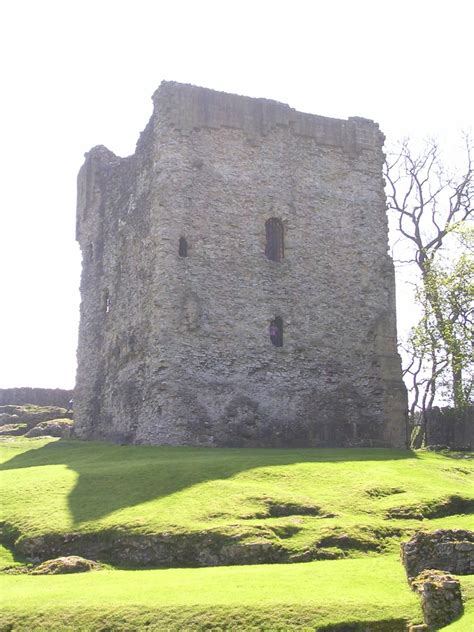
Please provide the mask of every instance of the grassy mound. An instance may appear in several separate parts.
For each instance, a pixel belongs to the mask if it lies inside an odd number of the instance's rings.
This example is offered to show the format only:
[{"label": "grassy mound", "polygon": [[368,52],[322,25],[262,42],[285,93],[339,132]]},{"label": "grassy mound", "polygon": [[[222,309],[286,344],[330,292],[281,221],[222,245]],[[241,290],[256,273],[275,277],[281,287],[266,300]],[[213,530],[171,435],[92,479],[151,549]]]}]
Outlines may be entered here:
[{"label": "grassy mound", "polygon": [[37,437],[41,436],[60,437],[69,437],[72,429],[74,425],[72,420],[68,418],[56,418],[54,419],[40,422],[31,428],[26,434],[27,437]]},{"label": "grassy mound", "polygon": [[[238,630],[327,630],[395,632],[405,630],[408,621],[422,621],[418,598],[410,591],[398,554],[399,542],[418,529],[473,528],[474,461],[470,456],[372,449],[273,450],[180,448],[133,446],[39,438],[12,437],[1,441],[1,505],[4,549],[0,549],[0,566],[11,570],[0,579],[4,603],[0,630]],[[124,568],[185,566],[150,570],[108,570],[71,576],[36,576],[21,573],[24,562],[76,554]],[[448,629],[458,632],[472,632],[474,617],[474,577],[460,578],[468,599],[465,615]]]},{"label": "grassy mound", "polygon": [[64,417],[67,409],[54,406],[40,406],[27,404],[25,405],[6,405],[0,406],[0,425],[15,423],[24,423],[31,427],[40,422],[52,419]]},{"label": "grassy mound", "polygon": [[200,566],[274,562],[305,561],[398,551],[398,542],[420,528],[467,528],[472,527],[474,459],[459,459],[433,453],[369,449],[278,450],[178,448],[143,446],[118,446],[102,443],[17,438],[2,443],[2,483],[0,501],[3,508],[4,540],[20,554],[43,560],[61,555],[78,554],[116,564],[139,566]]},{"label": "grassy mound", "polygon": [[22,435],[26,433],[28,429],[28,424],[24,423],[10,423],[6,424],[0,425],[0,435],[14,436],[15,435]]}]

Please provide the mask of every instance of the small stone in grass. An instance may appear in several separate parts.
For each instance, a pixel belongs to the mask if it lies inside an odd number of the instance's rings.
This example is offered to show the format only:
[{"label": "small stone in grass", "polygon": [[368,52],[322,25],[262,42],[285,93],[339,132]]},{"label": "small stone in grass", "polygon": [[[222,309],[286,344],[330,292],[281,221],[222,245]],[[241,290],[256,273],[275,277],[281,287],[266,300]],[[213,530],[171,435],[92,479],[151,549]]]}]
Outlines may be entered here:
[{"label": "small stone in grass", "polygon": [[74,556],[65,556],[46,561],[40,564],[30,572],[34,575],[52,575],[59,574],[83,572],[95,570],[98,570],[102,567],[97,562],[73,555]]}]

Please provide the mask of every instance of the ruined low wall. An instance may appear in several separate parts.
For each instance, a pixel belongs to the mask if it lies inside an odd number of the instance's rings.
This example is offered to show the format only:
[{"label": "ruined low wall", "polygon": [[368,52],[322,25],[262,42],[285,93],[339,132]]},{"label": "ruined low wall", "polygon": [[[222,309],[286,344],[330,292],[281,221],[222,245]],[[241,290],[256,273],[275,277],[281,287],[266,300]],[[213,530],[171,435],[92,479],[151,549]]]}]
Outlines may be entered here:
[{"label": "ruined low wall", "polygon": [[40,406],[55,406],[64,408],[68,408],[68,403],[73,396],[73,390],[57,389],[35,388],[26,387],[24,388],[14,388],[0,389],[0,406],[7,405],[21,405],[30,404]]},{"label": "ruined low wall", "polygon": [[474,450],[474,405],[464,410],[455,409],[446,407],[442,408],[435,407],[426,413],[427,429],[426,444],[430,446],[448,446],[453,449],[466,450]]},{"label": "ruined low wall", "polygon": [[403,563],[410,581],[422,571],[429,569],[438,569],[459,575],[474,574],[474,531],[462,530],[438,530],[431,533],[425,532],[418,532],[407,542],[401,543],[401,554]]},{"label": "ruined low wall", "polygon": [[433,630],[437,630],[444,627],[459,617],[463,612],[463,604],[460,584],[459,580],[452,575],[438,570],[425,570],[412,582],[412,589],[420,595],[425,626],[424,629]]}]

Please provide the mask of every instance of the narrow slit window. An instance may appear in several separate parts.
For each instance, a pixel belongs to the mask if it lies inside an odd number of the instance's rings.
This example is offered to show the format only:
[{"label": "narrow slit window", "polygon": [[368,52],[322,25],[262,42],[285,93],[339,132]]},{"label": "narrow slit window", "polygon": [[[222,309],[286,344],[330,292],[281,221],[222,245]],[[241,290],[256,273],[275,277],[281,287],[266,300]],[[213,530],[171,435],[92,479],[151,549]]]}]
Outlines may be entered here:
[{"label": "narrow slit window", "polygon": [[273,345],[277,347],[283,347],[283,322],[281,317],[275,317],[270,323],[269,329],[269,333],[270,339]]},{"label": "narrow slit window", "polygon": [[187,241],[184,237],[180,237],[179,242],[179,246],[178,253],[180,257],[187,257],[188,255],[188,245]]},{"label": "narrow slit window", "polygon": [[110,300],[109,291],[107,290],[105,290],[104,295],[104,313],[107,314],[110,312],[111,304]]},{"label": "narrow slit window", "polygon": [[266,238],[265,254],[269,260],[280,262],[284,257],[284,229],[283,222],[278,218],[270,218],[265,222]]}]

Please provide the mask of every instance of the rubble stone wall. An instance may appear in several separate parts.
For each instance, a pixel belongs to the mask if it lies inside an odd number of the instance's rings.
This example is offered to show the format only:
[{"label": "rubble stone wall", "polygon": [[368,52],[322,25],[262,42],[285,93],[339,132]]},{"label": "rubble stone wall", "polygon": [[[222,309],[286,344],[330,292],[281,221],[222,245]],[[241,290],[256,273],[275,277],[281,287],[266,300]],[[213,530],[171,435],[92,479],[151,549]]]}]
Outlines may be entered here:
[{"label": "rubble stone wall", "polygon": [[439,530],[432,532],[418,532],[407,542],[401,544],[401,550],[402,560],[406,570],[408,578],[412,579],[422,571],[428,569],[437,569],[460,575],[469,574],[474,574],[474,531],[456,530]]},{"label": "rubble stone wall", "polygon": [[449,573],[444,572],[437,570],[425,570],[416,577],[412,583],[412,588],[420,595],[424,621],[428,630],[437,630],[444,627],[462,615],[463,611],[463,606],[461,588],[459,580]]},{"label": "rubble stone wall", "polygon": [[446,407],[442,408],[436,407],[426,413],[426,444],[432,446],[447,446],[453,449],[462,450],[474,450],[474,405],[462,410]]},{"label": "rubble stone wall", "polygon": [[[283,104],[167,82],[154,95],[154,112],[131,157],[120,158],[101,145],[89,151],[78,178],[77,236],[83,256],[81,316],[75,408],[76,432],[81,436],[141,443],[248,446],[405,446],[407,402],[396,345],[394,269],[388,249],[386,207],[382,176],[383,136],[374,122],[359,118],[340,120],[300,113]],[[276,217],[284,226],[284,260],[270,261],[265,254],[265,222]],[[283,321],[283,346],[273,346],[267,330],[277,316]],[[187,257],[178,256],[181,237],[187,240]]]},{"label": "rubble stone wall", "polygon": [[23,405],[30,404],[40,406],[53,406],[67,408],[69,402],[73,396],[73,390],[57,389],[35,388],[26,387],[24,388],[12,388],[0,389],[0,406],[9,405]]}]

